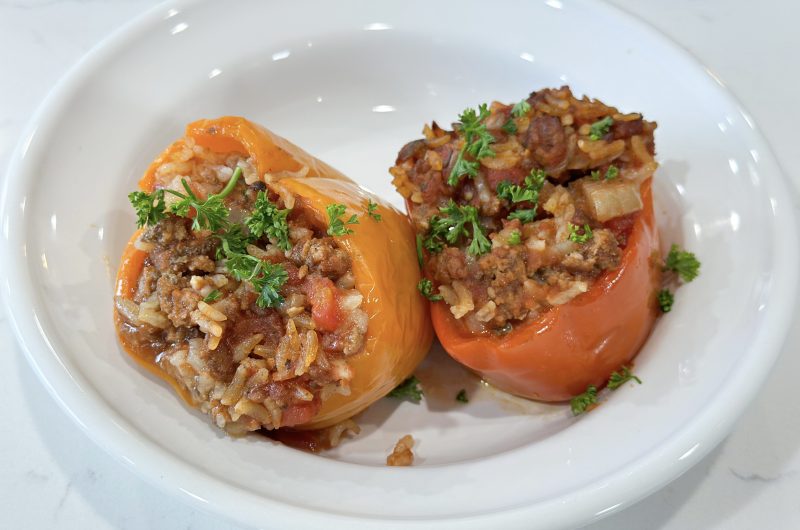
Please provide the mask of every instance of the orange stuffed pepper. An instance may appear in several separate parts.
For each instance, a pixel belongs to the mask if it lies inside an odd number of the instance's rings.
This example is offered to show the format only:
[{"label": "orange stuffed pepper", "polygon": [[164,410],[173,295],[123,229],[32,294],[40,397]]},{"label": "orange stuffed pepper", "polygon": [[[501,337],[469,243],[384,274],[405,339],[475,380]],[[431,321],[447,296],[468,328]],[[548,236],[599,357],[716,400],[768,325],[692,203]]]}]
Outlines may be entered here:
[{"label": "orange stuffed pepper", "polygon": [[651,180],[655,170],[653,132],[657,125],[594,100],[575,98],[567,87],[538,91],[514,105],[494,104],[466,110],[451,131],[433,124],[424,128],[425,138],[404,145],[391,172],[397,189],[404,197],[417,234],[419,260],[426,274],[418,289],[431,300],[433,325],[440,341],[451,356],[503,391],[538,400],[562,402],[582,393],[591,385],[602,387],[613,372],[630,363],[647,338],[659,312],[657,298],[661,274],[658,237],[653,211]]},{"label": "orange stuffed pepper", "polygon": [[139,227],[124,251],[116,283],[115,320],[122,346],[144,367],[169,382],[189,404],[210,415],[214,424],[235,436],[260,429],[320,429],[336,425],[356,428],[344,422],[387,393],[410,374],[427,352],[433,337],[427,305],[414,288],[419,279],[412,229],[406,217],[332,168],[282,138],[242,118],[228,117],[189,124],[185,136],[168,147],[149,168],[139,183],[141,190],[128,196],[136,209]]}]

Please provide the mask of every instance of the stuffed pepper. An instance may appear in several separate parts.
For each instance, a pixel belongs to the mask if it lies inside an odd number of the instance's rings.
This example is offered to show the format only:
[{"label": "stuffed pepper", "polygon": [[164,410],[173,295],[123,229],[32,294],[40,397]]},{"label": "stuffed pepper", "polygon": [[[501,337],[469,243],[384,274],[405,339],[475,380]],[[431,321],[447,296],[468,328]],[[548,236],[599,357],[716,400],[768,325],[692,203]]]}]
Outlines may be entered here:
[{"label": "stuffed pepper", "polygon": [[623,113],[596,100],[576,98],[567,87],[539,91],[512,105],[493,103],[464,111],[451,131],[434,124],[424,127],[424,138],[405,144],[390,171],[396,188],[405,197],[409,215],[416,230],[418,255],[425,277],[417,287],[430,301],[434,329],[448,354],[503,390],[529,398],[548,401],[568,400],[592,386],[601,387],[612,373],[631,361],[647,338],[659,312],[657,298],[660,279],[659,247],[652,202],[651,179],[655,169],[653,132],[657,126],[637,113]]},{"label": "stuffed pepper", "polygon": [[169,382],[188,403],[210,416],[213,423],[233,435],[280,428],[319,429],[340,424],[386,394],[409,375],[429,349],[432,335],[427,304],[414,289],[419,277],[412,229],[406,217],[332,168],[282,138],[242,118],[226,117],[189,124],[184,137],[170,145],[151,165],[129,198],[135,208],[139,227],[125,249],[118,274],[115,301],[115,320],[122,347],[146,369]]}]

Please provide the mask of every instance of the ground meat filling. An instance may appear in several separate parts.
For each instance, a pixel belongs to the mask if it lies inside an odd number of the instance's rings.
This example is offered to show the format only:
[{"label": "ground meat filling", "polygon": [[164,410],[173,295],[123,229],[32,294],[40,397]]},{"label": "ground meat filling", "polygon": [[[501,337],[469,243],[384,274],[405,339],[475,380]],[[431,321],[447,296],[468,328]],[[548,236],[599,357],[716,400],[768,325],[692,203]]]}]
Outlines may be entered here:
[{"label": "ground meat filling", "polygon": [[[256,304],[259,294],[249,282],[235,280],[219,251],[220,239],[209,231],[193,231],[191,219],[169,215],[144,231],[134,245],[148,253],[133,299],[116,298],[124,340],[152,354],[154,362],[174,379],[202,412],[209,414],[216,425],[231,434],[303,424],[312,419],[324,401],[334,394],[348,395],[352,375],[347,358],[363,350],[368,318],[361,306],[363,298],[355,286],[350,256],[314,222],[312,215],[298,207],[291,210],[288,217],[290,250],[283,250],[265,235],[247,244],[247,254],[284,268],[288,277],[279,292],[284,301],[268,308]],[[237,167],[242,167],[244,177],[225,200],[232,220],[241,220],[253,207],[259,192],[268,191],[245,155],[216,155],[186,139],[184,151],[179,150],[160,167],[156,175],[158,186],[179,190],[180,178],[186,179],[199,197],[219,192]],[[295,202],[276,181],[267,193],[278,208],[293,208]]]},{"label": "ground meat filling", "polygon": [[[641,186],[655,171],[653,132],[657,124],[643,120],[639,113],[625,114],[596,100],[575,98],[568,87],[537,91],[515,106],[493,102],[481,123],[490,136],[493,155],[478,158],[466,153],[461,157],[478,165],[476,173],[448,183],[468,140],[462,123],[455,124],[452,131],[443,129],[435,123],[422,130],[426,138],[412,141],[401,149],[394,167],[390,168],[396,188],[405,197],[423,249],[425,275],[454,316],[474,332],[504,332],[586,292],[601,275],[618,267],[635,219],[641,209]],[[476,208],[479,228],[491,243],[478,251],[470,248],[470,228],[454,241],[439,240],[439,244],[426,244],[438,219],[442,217],[451,200],[457,205]],[[519,200],[499,191],[498,186],[515,186],[522,190],[532,187],[526,179],[540,172],[546,177],[537,187],[537,201]],[[521,213],[535,209],[535,214],[526,218]]]}]

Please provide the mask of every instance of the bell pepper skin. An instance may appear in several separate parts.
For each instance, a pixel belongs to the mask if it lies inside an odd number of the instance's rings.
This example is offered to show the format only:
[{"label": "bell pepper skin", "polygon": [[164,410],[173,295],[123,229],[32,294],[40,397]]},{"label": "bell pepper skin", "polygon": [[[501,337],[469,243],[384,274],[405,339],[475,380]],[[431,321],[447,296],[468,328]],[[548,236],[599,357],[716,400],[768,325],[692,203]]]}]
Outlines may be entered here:
[{"label": "bell pepper skin", "polygon": [[590,384],[600,388],[606,383],[611,373],[632,360],[648,337],[659,312],[656,298],[661,274],[658,236],[653,209],[651,183],[649,178],[642,186],[643,209],[637,215],[619,267],[600,276],[589,290],[563,305],[552,308],[537,319],[523,323],[504,335],[470,333],[462,323],[453,317],[447,305],[442,302],[432,304],[431,312],[435,331],[442,345],[454,359],[476,372],[489,383],[504,391],[528,398],[544,401],[564,401],[584,392]]},{"label": "bell pepper skin", "polygon": [[[243,118],[224,117],[213,120],[201,120],[187,125],[186,134],[200,145],[220,153],[237,152],[252,156],[260,174],[297,171],[305,165],[310,169],[305,177],[281,179],[280,183],[295,195],[295,208],[304,208],[323,230],[328,224],[326,206],[333,203],[343,204],[347,208],[346,217],[356,214],[360,220],[353,233],[336,239],[350,256],[357,290],[364,296],[362,307],[370,319],[363,351],[347,358],[353,373],[350,396],[334,395],[326,400],[310,422],[294,427],[305,429],[318,429],[333,425],[351,417],[385,395],[410,375],[429,350],[433,337],[427,301],[417,291],[416,286],[421,277],[417,263],[413,230],[407,217],[383,200],[367,192],[341,173],[275,134]],[[129,298],[133,296],[146,254],[133,247],[138,231],[126,246],[117,277],[117,295]],[[123,340],[123,348],[148,370],[170,383],[189,404],[193,404],[188,394],[153,362],[149,352],[140,352]],[[178,145],[173,143],[150,165],[139,183],[140,189],[151,192],[155,185],[155,171]],[[378,205],[376,212],[383,218],[378,222],[367,215],[368,199]],[[119,317],[115,315],[117,329],[121,324]]]}]

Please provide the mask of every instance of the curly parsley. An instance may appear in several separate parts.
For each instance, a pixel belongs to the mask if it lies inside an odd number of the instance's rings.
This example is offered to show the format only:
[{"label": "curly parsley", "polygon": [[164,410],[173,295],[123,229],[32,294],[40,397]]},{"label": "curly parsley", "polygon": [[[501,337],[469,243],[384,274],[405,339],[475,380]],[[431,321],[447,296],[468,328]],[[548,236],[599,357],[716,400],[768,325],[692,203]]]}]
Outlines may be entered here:
[{"label": "curly parsley", "polygon": [[137,219],[137,227],[152,226],[156,224],[166,216],[165,209],[164,189],[159,189],[150,194],[140,191],[131,192],[128,196],[129,200],[136,211]]},{"label": "curly parsley", "polygon": [[370,199],[368,199],[367,208],[367,215],[375,221],[378,222],[382,221],[382,215],[377,212],[378,204],[374,202]]},{"label": "curly parsley", "polygon": [[327,233],[332,236],[342,236],[354,233],[352,229],[348,229],[346,225],[351,225],[360,224],[355,214],[351,215],[349,219],[344,221],[340,218],[346,213],[346,208],[344,205],[335,203],[327,206],[326,209],[329,220],[329,225]]},{"label": "curly parsley", "polygon": [[512,230],[507,238],[507,243],[512,246],[515,246],[521,244],[521,234],[519,230]]},{"label": "curly parsley", "polygon": [[635,381],[639,384],[643,383],[638,377],[631,373],[628,367],[623,366],[620,372],[614,371],[610,376],[607,385],[608,389],[615,390],[629,381]]},{"label": "curly parsley", "polygon": [[223,201],[233,190],[242,173],[241,167],[237,167],[227,184],[220,193],[210,195],[202,202],[194,193],[185,179],[181,179],[181,183],[187,194],[168,189],[163,190],[182,199],[170,206],[170,212],[181,217],[188,217],[191,208],[196,212],[192,224],[192,230],[210,230],[215,231],[226,226],[229,212]]},{"label": "curly parsley", "polygon": [[676,244],[672,244],[669,252],[665,260],[664,270],[669,270],[677,273],[684,282],[690,282],[698,276],[700,271],[700,263],[693,253],[683,250]]},{"label": "curly parsley", "polygon": [[469,399],[465,389],[461,389],[457,394],[455,400],[461,403],[465,403],[465,404],[469,402]]},{"label": "curly parsley", "polygon": [[614,121],[609,115],[591,124],[590,129],[589,136],[590,140],[595,141],[599,140],[608,133]]},{"label": "curly parsley", "polygon": [[667,289],[663,289],[658,292],[657,297],[658,303],[660,308],[663,313],[667,313],[670,312],[674,303],[674,294]]},{"label": "curly parsley", "polygon": [[506,200],[513,204],[524,202],[528,202],[532,203],[533,207],[528,209],[523,209],[517,210],[508,215],[508,219],[518,219],[523,223],[527,223],[532,222],[535,218],[537,213],[539,196],[547,176],[544,170],[538,169],[533,169],[525,179],[523,185],[513,185],[506,181],[501,181],[498,185],[496,191],[498,197]]},{"label": "curly parsley", "polygon": [[491,250],[491,243],[484,234],[479,222],[477,208],[473,206],[459,206],[451,199],[448,205],[439,208],[443,216],[433,216],[429,221],[430,228],[427,236],[423,240],[423,247],[432,252],[440,252],[444,248],[445,242],[453,245],[457,243],[461,237],[468,238],[470,234],[467,226],[470,225],[472,229],[472,239],[467,250],[471,255],[481,255]]},{"label": "curly parsley", "polygon": [[419,403],[423,396],[423,392],[420,386],[420,381],[416,376],[412,375],[401,383],[388,394],[387,397],[402,399],[407,399],[415,403]]},{"label": "curly parsley", "polygon": [[[487,131],[484,121],[491,114],[486,104],[480,104],[477,112],[471,108],[466,109],[459,117],[460,121],[458,127],[464,139],[463,143],[447,181],[450,186],[456,186],[464,175],[470,178],[476,176],[480,165],[477,160],[487,157],[494,157],[495,153],[490,145],[495,142],[494,136]],[[476,160],[470,161],[465,158],[466,153],[470,155]]]},{"label": "curly parsley", "polygon": [[502,125],[501,129],[505,132],[510,135],[516,134],[518,130],[517,126],[515,122],[511,117]]},{"label": "curly parsley", "polygon": [[286,209],[278,209],[276,205],[271,202],[265,192],[262,191],[258,193],[254,206],[253,212],[244,221],[252,236],[256,239],[265,234],[272,241],[282,250],[287,251],[291,249],[291,244],[289,238],[289,229],[287,219],[290,210]]},{"label": "curly parsley", "polygon": [[531,110],[531,106],[525,98],[517,103],[512,107],[511,113],[513,117],[519,118],[527,114]]},{"label": "curly parsley", "polygon": [[577,226],[570,223],[568,226],[569,232],[568,239],[574,242],[579,244],[583,244],[587,242],[592,239],[593,235],[591,228],[588,224],[584,224],[583,229],[583,234],[579,234],[580,227]]},{"label": "curly parsley", "polygon": [[208,303],[215,301],[221,297],[221,293],[219,290],[215,289],[203,298],[203,302]]},{"label": "curly parsley", "polygon": [[421,294],[431,301],[438,301],[442,300],[442,296],[438,294],[434,294],[433,290],[433,286],[432,281],[426,278],[422,278],[418,283],[417,288]]},{"label": "curly parsley", "polygon": [[576,416],[585,412],[593,405],[597,404],[597,389],[594,385],[590,385],[585,392],[574,397],[570,400],[571,412]]},{"label": "curly parsley", "polygon": [[256,303],[259,307],[276,307],[285,300],[279,291],[288,279],[288,274],[283,266],[264,261],[248,254],[232,253],[226,256],[226,268],[236,280],[249,282],[259,294]]}]

